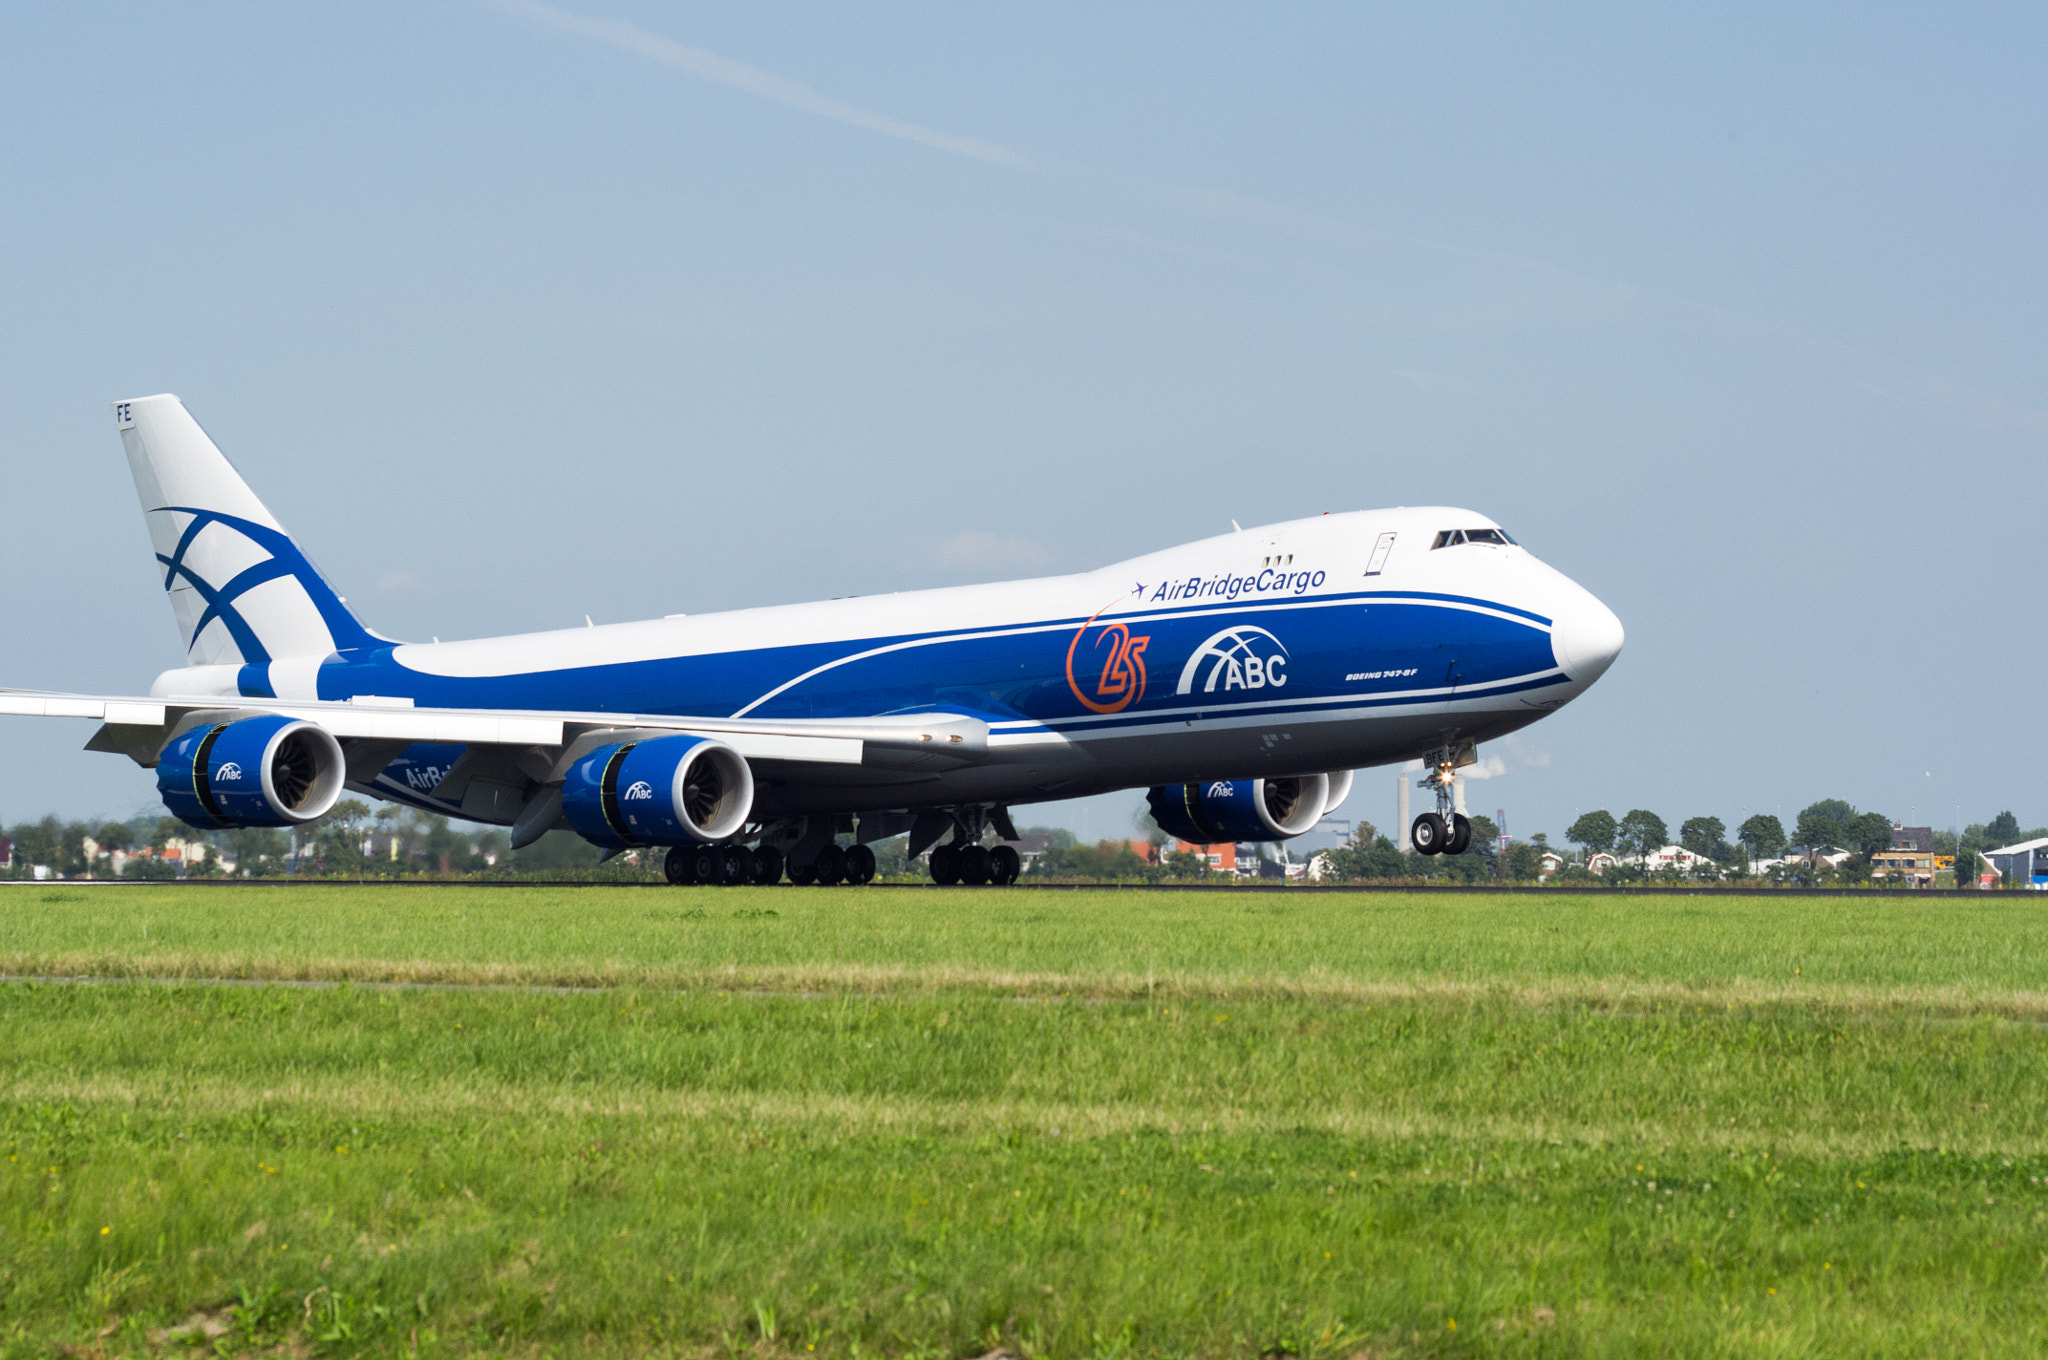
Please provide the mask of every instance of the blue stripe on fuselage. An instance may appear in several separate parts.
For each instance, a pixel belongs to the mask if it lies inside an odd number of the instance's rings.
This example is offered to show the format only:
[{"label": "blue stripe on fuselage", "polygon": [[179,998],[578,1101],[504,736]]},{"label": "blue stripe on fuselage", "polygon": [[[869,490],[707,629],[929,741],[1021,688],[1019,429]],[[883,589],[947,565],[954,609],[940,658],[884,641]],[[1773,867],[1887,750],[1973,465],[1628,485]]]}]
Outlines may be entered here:
[{"label": "blue stripe on fuselage", "polygon": [[[663,658],[484,677],[439,676],[400,665],[388,647],[345,651],[318,672],[323,700],[370,694],[409,697],[422,706],[603,711],[696,716],[855,718],[919,708],[965,709],[988,717],[1087,729],[1213,704],[1313,700],[1340,706],[1424,702],[1530,680],[1557,668],[1544,618],[1525,610],[1472,597],[1383,591],[1319,597],[1216,602],[1085,620],[1078,618]],[[1199,661],[1187,693],[1177,693],[1191,656],[1242,624],[1245,633]],[[1120,690],[1111,682],[1120,647],[1128,683]]]}]

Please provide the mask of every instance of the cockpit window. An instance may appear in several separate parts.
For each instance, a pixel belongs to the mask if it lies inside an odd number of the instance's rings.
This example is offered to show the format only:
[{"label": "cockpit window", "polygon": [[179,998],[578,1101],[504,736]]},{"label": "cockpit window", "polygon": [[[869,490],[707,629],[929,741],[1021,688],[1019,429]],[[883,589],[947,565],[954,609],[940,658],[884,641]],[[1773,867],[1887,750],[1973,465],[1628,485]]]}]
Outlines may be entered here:
[{"label": "cockpit window", "polygon": [[1495,528],[1475,528],[1460,530],[1447,530],[1439,532],[1433,544],[1433,549],[1467,544],[1514,545],[1515,541],[1503,531]]}]

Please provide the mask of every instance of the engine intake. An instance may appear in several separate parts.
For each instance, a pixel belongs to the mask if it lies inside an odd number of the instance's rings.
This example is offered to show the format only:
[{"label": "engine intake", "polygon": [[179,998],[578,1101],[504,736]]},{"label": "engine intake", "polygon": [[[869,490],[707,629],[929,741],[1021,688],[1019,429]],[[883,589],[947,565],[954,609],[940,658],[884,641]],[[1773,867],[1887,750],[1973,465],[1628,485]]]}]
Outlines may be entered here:
[{"label": "engine intake", "polygon": [[719,842],[740,831],[751,811],[755,788],[749,765],[732,747],[710,738],[680,735],[602,746],[574,762],[563,786],[563,812],[573,828],[586,839],[609,848]]},{"label": "engine intake", "polygon": [[337,740],[313,722],[267,714],[188,730],[173,740],[161,754],[157,770],[159,791],[168,810],[189,825],[206,830],[242,827],[285,827],[312,821],[332,809],[344,784],[345,762]]},{"label": "engine intake", "polygon": [[1169,834],[1193,844],[1285,840],[1310,830],[1321,817],[1328,796],[1328,776],[1320,774],[1285,778],[1205,782],[1151,788],[1146,796],[1156,822]]}]

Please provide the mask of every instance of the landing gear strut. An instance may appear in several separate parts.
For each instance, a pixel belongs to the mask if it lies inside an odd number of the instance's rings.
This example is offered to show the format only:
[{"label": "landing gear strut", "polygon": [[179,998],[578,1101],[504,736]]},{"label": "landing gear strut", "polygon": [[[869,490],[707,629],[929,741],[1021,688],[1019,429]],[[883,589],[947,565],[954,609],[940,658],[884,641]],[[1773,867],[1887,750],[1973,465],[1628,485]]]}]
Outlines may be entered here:
[{"label": "landing gear strut", "polygon": [[1463,853],[1470,845],[1472,830],[1469,818],[1456,810],[1455,769],[1470,762],[1475,753],[1469,744],[1462,747],[1444,746],[1425,758],[1431,767],[1419,786],[1434,793],[1437,810],[1417,816],[1410,827],[1410,841],[1417,853],[1426,855]]}]

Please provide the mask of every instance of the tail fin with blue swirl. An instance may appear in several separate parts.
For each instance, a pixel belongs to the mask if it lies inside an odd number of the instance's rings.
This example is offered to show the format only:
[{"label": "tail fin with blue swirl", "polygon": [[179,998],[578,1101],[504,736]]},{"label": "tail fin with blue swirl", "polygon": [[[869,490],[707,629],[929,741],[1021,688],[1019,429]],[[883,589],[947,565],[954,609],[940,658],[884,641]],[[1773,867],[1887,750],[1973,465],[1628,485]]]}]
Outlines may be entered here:
[{"label": "tail fin with blue swirl", "polygon": [[232,664],[261,665],[278,659],[323,657],[335,651],[377,645],[378,639],[363,627],[175,395],[166,394],[115,402],[117,422],[189,665]]}]

